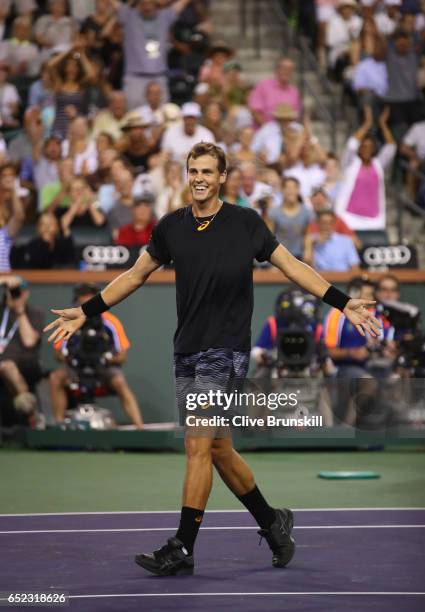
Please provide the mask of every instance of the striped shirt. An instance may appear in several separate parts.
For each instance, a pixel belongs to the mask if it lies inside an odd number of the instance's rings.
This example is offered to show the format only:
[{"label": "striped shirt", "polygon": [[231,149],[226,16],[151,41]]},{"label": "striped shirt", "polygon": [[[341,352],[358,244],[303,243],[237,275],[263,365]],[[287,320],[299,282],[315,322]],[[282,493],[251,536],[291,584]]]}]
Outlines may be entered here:
[{"label": "striped shirt", "polygon": [[6,226],[0,229],[0,271],[5,272],[10,271],[10,253],[13,242],[13,239],[9,232],[8,228]]}]

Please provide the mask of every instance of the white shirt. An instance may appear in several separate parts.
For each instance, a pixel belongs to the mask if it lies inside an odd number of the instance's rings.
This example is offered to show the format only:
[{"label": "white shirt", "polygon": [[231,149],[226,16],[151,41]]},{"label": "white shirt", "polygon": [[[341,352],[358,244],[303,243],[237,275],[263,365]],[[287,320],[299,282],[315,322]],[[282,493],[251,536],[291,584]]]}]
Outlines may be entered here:
[{"label": "white shirt", "polygon": [[17,90],[14,85],[9,83],[5,83],[3,87],[0,86],[0,118],[4,121],[9,121],[13,119],[13,116],[11,112],[11,105],[15,104],[20,102],[20,98]]},{"label": "white shirt", "polygon": [[192,147],[196,144],[202,141],[205,142],[215,143],[215,138],[211,131],[204,127],[199,125],[197,126],[193,135],[189,137],[184,131],[184,127],[183,123],[179,123],[171,126],[165,131],[162,143],[162,149],[165,151],[170,153],[172,158],[177,161],[181,161],[185,162],[187,155]]},{"label": "white shirt", "polygon": [[[256,154],[265,153],[267,162],[267,164],[272,164],[278,161],[284,147],[284,138],[278,121],[273,121],[266,122],[255,134],[251,146],[251,150]],[[290,126],[294,131],[298,131],[303,128],[301,125],[295,122],[291,122]]]},{"label": "white shirt", "polygon": [[421,121],[416,123],[412,125],[403,139],[403,143],[416,150],[417,155],[421,160],[425,160],[425,121]]},{"label": "white shirt", "polygon": [[329,59],[332,66],[335,65],[336,61],[341,54],[346,51],[351,40],[357,39],[359,37],[363,23],[363,21],[358,15],[354,15],[348,20],[344,20],[338,12],[329,20],[326,32],[326,42],[330,49]]},{"label": "white shirt", "polygon": [[[81,175],[85,165],[85,170],[90,174],[94,173],[97,169],[98,165],[98,160],[96,144],[94,140],[91,140],[84,151],[75,155],[74,158],[74,172],[76,176]],[[69,151],[69,141],[65,140],[62,144],[62,157],[64,158],[68,157]]]},{"label": "white shirt", "polygon": [[381,12],[374,16],[375,23],[379,32],[385,36],[391,36],[395,30],[398,25],[398,21],[390,18],[386,12]]},{"label": "white shirt", "polygon": [[326,179],[326,174],[319,164],[313,164],[306,168],[302,162],[298,162],[298,163],[284,171],[284,176],[297,178],[300,184],[300,192],[303,199],[306,200],[310,197],[313,189],[322,185]]},{"label": "white shirt", "polygon": [[260,181],[256,181],[252,192],[249,196],[242,188],[240,192],[241,197],[247,199],[251,207],[255,207],[258,200],[274,196],[273,195],[273,190],[271,186],[267,184]]}]

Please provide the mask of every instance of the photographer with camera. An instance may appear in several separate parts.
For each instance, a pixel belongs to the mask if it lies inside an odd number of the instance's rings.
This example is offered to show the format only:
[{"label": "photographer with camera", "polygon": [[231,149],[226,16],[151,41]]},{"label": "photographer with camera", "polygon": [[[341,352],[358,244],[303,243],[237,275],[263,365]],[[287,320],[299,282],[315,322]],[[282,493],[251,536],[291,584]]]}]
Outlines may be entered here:
[{"label": "photographer with camera", "polygon": [[15,410],[29,417],[33,416],[36,410],[37,402],[35,395],[30,391],[41,378],[41,369],[39,361],[39,352],[41,344],[41,334],[44,324],[44,314],[38,309],[28,305],[30,294],[27,283],[23,278],[16,276],[0,276],[0,285],[3,289],[3,295],[0,305],[0,381],[12,396]]},{"label": "photographer with camera", "polygon": [[[127,354],[130,344],[120,321],[115,316],[105,311],[98,320],[89,320],[86,326],[82,328],[80,335],[76,335],[68,342],[61,341],[54,346],[58,360],[65,363],[65,367],[52,371],[49,379],[53,411],[56,422],[60,423],[64,421],[68,402],[68,391],[73,382],[77,383],[81,391],[93,396],[95,385],[99,382],[108,389],[117,394],[124,410],[132,422],[138,429],[142,429],[144,425],[138,403],[126,380],[121,368],[127,358]],[[90,283],[83,283],[74,288],[74,304],[79,307],[98,293],[98,287]]]}]

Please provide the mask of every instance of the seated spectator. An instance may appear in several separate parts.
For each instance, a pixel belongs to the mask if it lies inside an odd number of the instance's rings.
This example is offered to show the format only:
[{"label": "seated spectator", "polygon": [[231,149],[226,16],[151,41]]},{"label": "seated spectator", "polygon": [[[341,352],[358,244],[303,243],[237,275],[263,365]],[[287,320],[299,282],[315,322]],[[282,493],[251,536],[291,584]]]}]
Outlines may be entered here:
[{"label": "seated spectator", "polygon": [[28,106],[33,107],[31,106],[39,107],[42,113],[43,123],[45,125],[46,135],[50,135],[50,130],[54,119],[53,115],[55,104],[54,93],[50,76],[50,72],[46,61],[42,66],[40,72],[40,77],[30,85],[28,96]]},{"label": "seated spectator", "polygon": [[223,67],[224,82],[222,87],[221,100],[227,110],[237,117],[238,107],[246,107],[248,100],[249,87],[242,77],[242,67],[240,63],[235,60],[230,60],[225,63]]},{"label": "seated spectator", "polygon": [[33,238],[27,245],[13,249],[11,257],[14,268],[43,269],[70,267],[75,265],[75,249],[73,239],[68,229],[67,235],[61,235],[58,219],[52,214],[47,212],[42,214],[39,218],[37,224],[37,237]]},{"label": "seated spectator", "polygon": [[135,112],[139,112],[142,119],[146,117],[152,117],[152,121],[151,134],[153,142],[156,145],[159,141],[166,127],[166,116],[164,100],[164,93],[160,83],[155,81],[150,81],[146,86],[145,97],[146,103],[135,110]]},{"label": "seated spectator", "polygon": [[387,37],[393,35],[399,25],[401,15],[400,10],[402,4],[402,0],[384,0],[384,10],[376,13],[374,19],[377,27],[380,34]]},{"label": "seated spectator", "polygon": [[241,164],[245,162],[256,162],[256,154],[252,149],[254,137],[254,130],[251,126],[247,126],[239,130],[237,140],[231,147],[230,152],[230,156],[235,163],[236,164]]},{"label": "seated spectator", "polygon": [[252,151],[257,155],[268,165],[275,164],[280,164],[283,168],[297,160],[299,152],[298,141],[302,136],[302,126],[296,122],[297,115],[291,106],[284,104],[279,104],[273,112],[273,120],[266,122],[256,131],[251,147]]},{"label": "seated spectator", "polygon": [[152,145],[149,129],[152,125],[153,120],[153,116],[145,112],[143,117],[138,113],[134,111],[127,116],[127,121],[123,124],[122,129],[125,135],[125,139],[121,151],[121,156],[135,175],[148,172],[150,160],[158,151],[157,147]]},{"label": "seated spectator", "polygon": [[40,192],[40,203],[39,208],[40,212],[58,213],[61,214],[63,210],[69,208],[70,202],[70,189],[72,182],[75,177],[73,169],[75,164],[71,158],[68,158],[61,161],[58,168],[58,180],[46,184]]},{"label": "seated spectator", "polygon": [[119,171],[114,178],[114,190],[111,203],[108,198],[105,203],[100,200],[98,212],[102,215],[102,223],[106,222],[114,240],[118,233],[119,228],[132,222],[132,208],[135,196],[134,191],[134,182],[132,174],[129,170],[124,168]]},{"label": "seated spectator", "polygon": [[77,24],[75,20],[66,14],[66,4],[65,0],[48,0],[48,4],[49,14],[44,14],[37,19],[34,26],[34,34],[37,44],[43,49],[47,50],[64,45],[71,45],[75,38],[77,31]]},{"label": "seated spectator", "polygon": [[374,139],[367,135],[373,123],[371,107],[365,107],[365,116],[364,123],[354,135],[348,141],[342,157],[343,181],[336,203],[335,212],[354,230],[381,230],[386,228],[386,204],[384,171],[391,163],[396,153],[396,145],[387,123],[390,111],[386,107],[380,116],[379,123],[385,144],[376,155]]},{"label": "seated spectator", "polygon": [[257,206],[258,201],[272,197],[273,193],[271,186],[258,179],[257,168],[255,163],[251,162],[245,162],[240,165],[240,167],[242,182],[240,193],[240,197],[249,202],[249,205],[254,208]]},{"label": "seated spectator", "polygon": [[0,169],[0,272],[6,272],[10,270],[10,252],[15,238],[18,234],[24,222],[25,217],[25,213],[22,201],[19,194],[16,182],[16,176],[13,165],[9,164],[4,164]]},{"label": "seated spectator", "polygon": [[[123,408],[133,424],[139,429],[143,429],[143,421],[138,403],[136,398],[128,385],[121,367],[127,361],[127,352],[131,346],[121,322],[108,311],[101,315],[105,331],[109,337],[111,350],[107,362],[102,368],[101,383],[113,392],[117,393]],[[68,398],[67,391],[71,383],[77,379],[77,371],[67,361],[64,349],[78,342],[78,336],[74,336],[69,340],[56,343],[55,348],[56,358],[63,363],[64,367],[51,372],[49,377],[50,391],[54,416],[57,423],[63,422],[68,405]],[[85,283],[76,286],[74,293],[74,303],[76,307],[80,306],[97,294],[99,290],[97,286],[90,283]]]},{"label": "seated spectator", "polygon": [[94,197],[85,179],[78,177],[72,180],[69,191],[70,197],[70,204],[68,209],[61,218],[61,224],[64,236],[68,236],[71,226],[100,226],[104,224],[104,216],[100,211]]},{"label": "seated spectator", "polygon": [[201,116],[201,110],[199,104],[192,102],[183,104],[182,111],[183,122],[171,126],[165,131],[162,142],[162,149],[166,157],[185,164],[187,155],[191,148],[197,143],[201,141],[215,143],[214,136],[211,131],[199,124]]},{"label": "seated spectator", "polygon": [[260,126],[269,121],[273,120],[273,113],[279,104],[286,104],[292,108],[298,117],[301,115],[301,101],[299,92],[297,87],[291,83],[295,67],[293,61],[287,58],[281,58],[277,64],[274,77],[265,79],[259,81],[251,92],[249,96],[248,104],[257,125]]},{"label": "seated spectator", "polygon": [[407,174],[407,186],[412,199],[416,198],[418,183],[418,179],[415,173],[416,170],[425,174],[425,119],[412,125],[404,137],[400,147],[400,152],[408,161],[410,170]]},{"label": "seated spectator", "polygon": [[219,146],[223,146],[223,132],[224,110],[222,106],[219,102],[212,100],[206,106],[204,110],[203,119],[203,126],[207,128],[213,135],[215,139],[215,142],[219,144]]},{"label": "seated spectator", "polygon": [[[314,189],[311,195],[310,201],[313,207],[316,218],[310,222],[307,228],[307,234],[318,234],[317,215],[322,211],[332,210],[332,202],[329,197],[328,194],[322,186]],[[354,231],[350,228],[347,225],[340,217],[334,215],[334,222],[333,231],[337,233],[349,236],[352,240],[357,250],[361,250],[362,243]]]},{"label": "seated spectator", "polygon": [[344,69],[349,65],[354,65],[358,62],[360,49],[359,39],[363,21],[357,14],[358,5],[355,0],[339,0],[336,12],[330,19],[327,26],[326,35],[326,41],[329,51],[329,66],[334,72],[337,78],[341,77]]},{"label": "seated spectator", "polygon": [[335,221],[335,214],[329,210],[319,211],[317,218],[317,224],[318,230],[317,234],[309,234],[305,237],[304,252],[303,260],[319,271],[327,271],[356,272],[360,264],[360,260],[355,247],[351,238],[347,235],[339,234],[334,231]]},{"label": "seated spectator", "polygon": [[38,138],[35,126],[31,131],[31,136],[33,139],[32,159],[28,161],[32,164],[32,172],[28,171],[28,177],[32,173],[34,185],[39,192],[49,183],[57,181],[59,177],[58,169],[61,158],[61,140],[56,137],[49,137],[44,143],[41,134],[43,130],[42,126],[36,126],[40,133]]},{"label": "seated spectator", "polygon": [[6,285],[4,298],[0,302],[0,320],[4,334],[0,341],[0,379],[12,395],[15,410],[29,418],[34,415],[37,405],[36,397],[31,390],[37,382],[41,379],[40,352],[42,332],[44,325],[44,317],[43,312],[29,304],[30,293],[27,282],[23,278],[16,276],[7,276],[0,279],[2,285]]},{"label": "seated spectator", "polygon": [[119,228],[116,236],[114,240],[115,244],[131,247],[141,247],[147,245],[149,242],[156,223],[154,216],[153,207],[155,200],[153,194],[146,193],[134,199],[132,211],[132,222]]},{"label": "seated spectator", "polygon": [[0,115],[3,129],[20,127],[18,117],[21,100],[17,88],[13,84],[8,82],[10,71],[9,63],[2,61],[0,63]]},{"label": "seated spectator", "polygon": [[231,204],[245,207],[249,207],[249,200],[240,195],[242,187],[242,173],[239,167],[235,166],[227,168],[227,179],[222,189],[222,196],[223,200]]},{"label": "seated spectator", "polygon": [[297,153],[293,151],[301,146],[298,160],[284,170],[283,174],[287,177],[294,177],[298,179],[301,190],[301,196],[306,200],[310,197],[311,193],[314,188],[322,185],[325,179],[326,175],[323,167],[326,161],[327,157],[326,153],[319,143],[318,139],[312,136],[307,124],[300,136],[299,143],[294,143],[292,151],[288,148],[288,157],[289,162]]},{"label": "seated spectator", "polygon": [[155,206],[155,212],[157,219],[159,219],[166,214],[175,210],[176,210],[182,206],[182,194],[185,186],[183,174],[183,169],[180,163],[175,161],[167,161],[163,168],[157,168],[163,172],[164,178],[163,184],[157,192],[158,193]]},{"label": "seated spectator", "polygon": [[38,47],[30,42],[31,38],[31,21],[26,17],[20,16],[14,20],[12,28],[12,37],[0,43],[0,60],[7,62],[10,67],[10,71],[13,76],[21,76],[32,77],[37,75],[40,67],[39,62],[39,54]]},{"label": "seated spectator", "polygon": [[274,231],[278,240],[296,257],[302,259],[305,232],[312,219],[312,213],[302,201],[300,194],[300,185],[297,179],[289,177],[283,180],[283,203],[280,207],[270,210],[269,217],[274,222]]},{"label": "seated spectator", "polygon": [[107,185],[112,182],[111,173],[111,168],[113,163],[117,158],[118,154],[116,150],[111,148],[99,151],[98,154],[98,166],[96,171],[92,174],[86,177],[86,179],[92,191],[97,192],[103,185]]},{"label": "seated spectator", "polygon": [[124,135],[121,128],[127,109],[127,105],[124,93],[121,91],[114,91],[109,94],[109,104],[108,108],[100,111],[96,116],[93,125],[93,137],[96,138],[101,133],[108,133],[116,142]]},{"label": "seated spectator", "polygon": [[208,54],[208,58],[201,67],[199,74],[199,81],[208,83],[214,96],[220,94],[225,83],[224,67],[225,63],[229,61],[235,52],[227,45],[223,42],[217,42],[210,47]]},{"label": "seated spectator", "polygon": [[[21,162],[25,159],[31,157],[32,151],[32,130],[35,124],[40,125],[42,124],[41,113],[39,107],[28,107],[25,112],[23,120],[23,130],[14,138],[10,142],[8,147],[9,159],[14,162]],[[36,138],[40,132],[36,132]]]},{"label": "seated spectator", "polygon": [[335,202],[340,190],[341,186],[340,169],[340,165],[338,157],[332,153],[328,153],[324,167],[326,177],[322,184],[323,189],[324,189],[332,202]]},{"label": "seated spectator", "polygon": [[74,163],[73,171],[75,175],[88,176],[96,171],[98,162],[97,157],[97,149],[95,140],[90,135],[89,126],[86,118],[81,116],[73,119],[69,126],[67,138],[62,145],[62,156],[72,158]]}]

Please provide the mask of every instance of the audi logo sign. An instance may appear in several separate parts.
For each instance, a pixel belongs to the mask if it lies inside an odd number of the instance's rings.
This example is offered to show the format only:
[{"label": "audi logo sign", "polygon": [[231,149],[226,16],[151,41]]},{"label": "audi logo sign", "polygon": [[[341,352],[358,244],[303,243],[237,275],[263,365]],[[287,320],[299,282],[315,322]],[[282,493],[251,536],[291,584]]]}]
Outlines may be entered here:
[{"label": "audi logo sign", "polygon": [[146,248],[146,246],[140,247],[127,247],[120,245],[89,245],[81,249],[80,254],[80,260],[84,266],[90,269],[104,269],[110,267],[120,268],[131,267],[135,262],[139,256]]},{"label": "audi logo sign", "polygon": [[417,263],[416,250],[412,247],[405,245],[389,245],[385,246],[371,246],[364,249],[362,253],[362,258],[364,266],[370,268],[385,268],[398,267],[417,268]]}]

